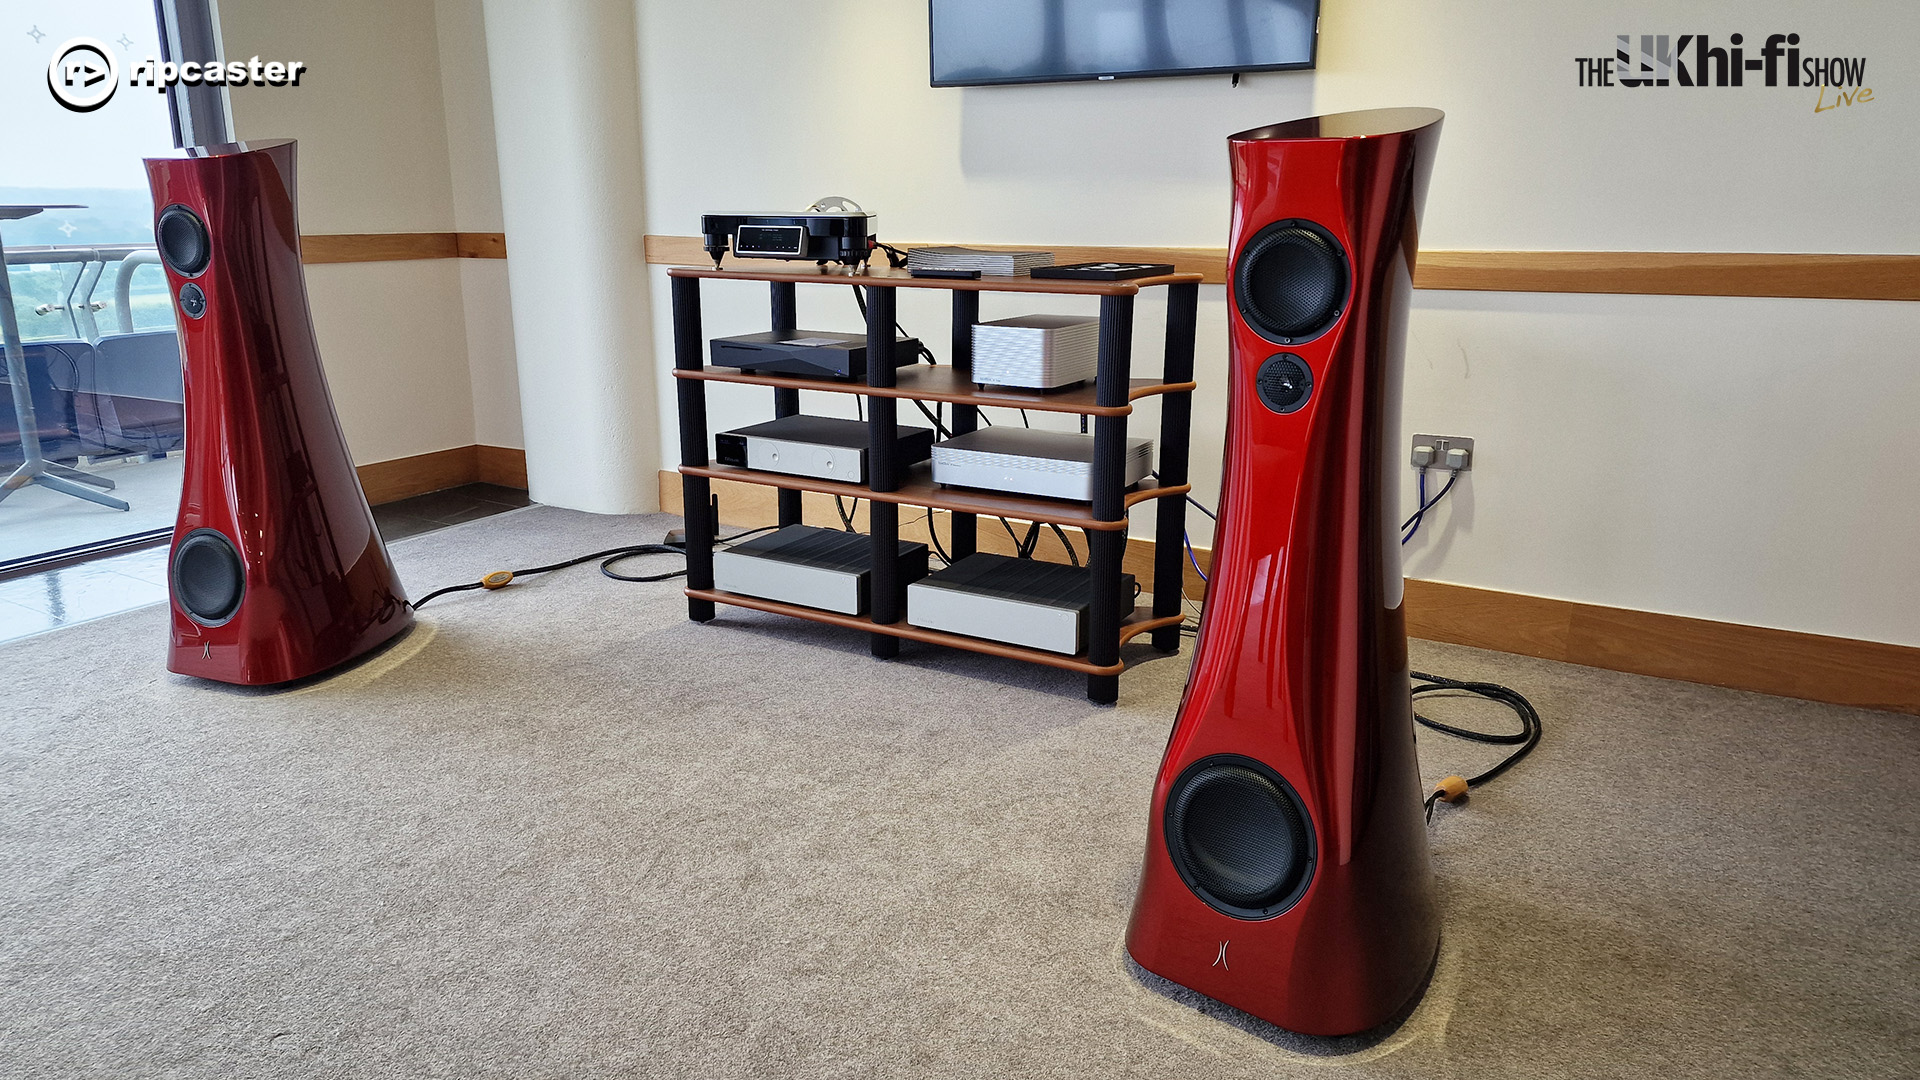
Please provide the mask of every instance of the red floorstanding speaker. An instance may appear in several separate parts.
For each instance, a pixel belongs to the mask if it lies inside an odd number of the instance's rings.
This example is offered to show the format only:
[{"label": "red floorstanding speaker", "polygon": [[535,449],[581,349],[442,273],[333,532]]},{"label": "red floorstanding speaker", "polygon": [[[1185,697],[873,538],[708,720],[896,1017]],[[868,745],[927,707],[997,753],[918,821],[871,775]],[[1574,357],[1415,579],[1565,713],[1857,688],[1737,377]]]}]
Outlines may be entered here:
[{"label": "red floorstanding speaker", "polygon": [[358,480],[325,381],[307,301],[297,224],[294,142],[281,140],[188,148],[182,157],[146,161],[156,212],[156,239],[176,307],[185,373],[185,475],[170,559],[171,639],[168,668],[175,672],[236,684],[276,684],[317,674],[362,654],[410,627],[413,619]]},{"label": "red floorstanding speaker", "polygon": [[1316,1035],[1358,1034],[1390,1020],[1421,991],[1437,953],[1439,928],[1415,750],[1402,593],[1396,456],[1405,334],[1420,216],[1443,114],[1429,109],[1390,109],[1307,118],[1231,136],[1234,195],[1230,251],[1230,377],[1226,452],[1212,573],[1188,686],[1155,784],[1144,873],[1126,940],[1131,957],[1152,972],[1291,1031]]}]

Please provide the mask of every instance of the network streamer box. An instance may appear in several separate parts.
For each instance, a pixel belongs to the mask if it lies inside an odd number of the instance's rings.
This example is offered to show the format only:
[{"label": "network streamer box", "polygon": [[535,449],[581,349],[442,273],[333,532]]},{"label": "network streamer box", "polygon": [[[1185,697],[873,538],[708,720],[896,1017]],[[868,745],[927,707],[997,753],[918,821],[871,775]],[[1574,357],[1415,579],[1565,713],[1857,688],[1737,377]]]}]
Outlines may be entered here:
[{"label": "network streamer box", "polygon": [[[867,378],[867,340],[865,334],[804,330],[765,332],[711,340],[710,351],[713,365],[739,368],[753,374],[779,374],[863,381]],[[896,337],[892,361],[895,367],[907,366],[917,362],[922,343],[916,338]]]},{"label": "network streamer box", "polygon": [[977,324],[973,332],[972,380],[977,384],[1055,390],[1095,379],[1098,371],[1099,318],[1055,315],[1029,315]]},{"label": "network streamer box", "polygon": [[[869,610],[872,540],[865,534],[794,524],[770,534],[714,551],[714,587],[729,592],[851,615],[863,615]],[[903,587],[925,576],[928,569],[928,546],[900,540],[897,553],[899,580]]]}]

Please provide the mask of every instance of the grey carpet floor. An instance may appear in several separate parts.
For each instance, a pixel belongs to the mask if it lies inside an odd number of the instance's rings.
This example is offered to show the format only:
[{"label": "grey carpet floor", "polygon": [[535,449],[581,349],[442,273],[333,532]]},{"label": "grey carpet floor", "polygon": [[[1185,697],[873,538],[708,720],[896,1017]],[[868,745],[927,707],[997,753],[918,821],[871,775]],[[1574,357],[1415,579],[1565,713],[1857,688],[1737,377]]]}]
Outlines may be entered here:
[{"label": "grey carpet floor", "polygon": [[[1437,819],[1431,833],[1445,911],[1444,947],[1429,994],[1402,1027],[1368,1042],[1297,1039],[1185,996],[1129,968],[1120,945],[1141,855],[1149,786],[1185,676],[1184,658],[1154,659],[1124,677],[1119,707],[1092,707],[1070,674],[911,644],[898,662],[872,661],[861,635],[740,611],[691,625],[675,586],[611,583],[589,565],[491,593],[442,597],[399,646],[333,679],[277,694],[215,689],[164,672],[165,608],[155,606],[0,647],[0,1074],[10,1077],[1310,1077],[1337,1066],[1355,1077],[1898,1077],[1920,1073],[1919,724],[1915,718],[1785,700],[1416,642],[1416,667],[1516,685],[1546,716],[1547,738],[1532,760]],[[660,536],[669,518],[608,519],[536,507],[395,544],[396,559],[414,592],[492,570]],[[1473,769],[1494,749],[1423,738],[1426,775]],[[1497,707],[1446,703],[1445,716],[1505,723]]]}]

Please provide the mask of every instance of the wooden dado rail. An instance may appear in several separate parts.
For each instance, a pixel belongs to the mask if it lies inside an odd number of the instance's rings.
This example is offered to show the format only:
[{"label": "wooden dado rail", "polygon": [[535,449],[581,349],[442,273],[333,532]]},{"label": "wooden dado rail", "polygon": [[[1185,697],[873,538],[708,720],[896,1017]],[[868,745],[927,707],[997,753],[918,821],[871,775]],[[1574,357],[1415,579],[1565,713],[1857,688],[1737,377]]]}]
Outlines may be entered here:
[{"label": "wooden dado rail", "polygon": [[[1413,280],[1416,288],[1442,290],[1920,300],[1920,255],[1770,254],[1649,252],[1421,251]],[[1201,272],[1206,283],[1225,284],[1228,253],[1225,248],[1144,247],[1052,247],[1057,263],[1103,261],[1172,262],[1182,271]],[[699,265],[709,261],[698,237],[646,236],[646,260],[657,265]],[[1021,250],[1015,246],[982,244],[972,246],[993,250]]]},{"label": "wooden dado rail", "polygon": [[506,259],[505,237],[503,233],[383,233],[302,235],[302,261],[307,264],[320,264],[460,258]]},{"label": "wooden dado rail", "polygon": [[[1879,300],[1920,300],[1920,255],[1778,254],[1748,253],[1480,251],[1422,251],[1418,259],[1415,287],[1442,290],[1821,298]],[[452,258],[506,258],[505,235],[497,233],[314,234],[303,237],[304,261],[315,264]],[[1056,246],[1052,249],[1060,263],[1095,261],[1174,262],[1181,270],[1201,272],[1208,283],[1224,284],[1228,254],[1224,248]],[[649,235],[643,239],[647,262],[664,265],[699,265],[708,259],[697,237]],[[1012,251],[1008,245],[973,245]]]}]

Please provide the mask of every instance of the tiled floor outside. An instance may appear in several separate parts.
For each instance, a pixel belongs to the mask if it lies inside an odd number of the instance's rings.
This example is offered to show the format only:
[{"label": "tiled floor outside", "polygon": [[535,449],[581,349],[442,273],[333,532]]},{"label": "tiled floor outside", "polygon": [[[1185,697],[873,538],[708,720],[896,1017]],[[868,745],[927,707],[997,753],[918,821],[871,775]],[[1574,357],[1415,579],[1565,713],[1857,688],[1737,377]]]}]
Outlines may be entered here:
[{"label": "tiled floor outside", "polygon": [[[167,600],[167,545],[161,545],[22,577],[0,581],[0,641],[9,640]],[[390,542],[436,529],[497,514],[530,504],[525,492],[487,484],[471,484],[372,508],[383,538]]]}]

